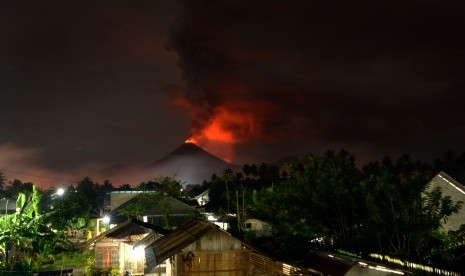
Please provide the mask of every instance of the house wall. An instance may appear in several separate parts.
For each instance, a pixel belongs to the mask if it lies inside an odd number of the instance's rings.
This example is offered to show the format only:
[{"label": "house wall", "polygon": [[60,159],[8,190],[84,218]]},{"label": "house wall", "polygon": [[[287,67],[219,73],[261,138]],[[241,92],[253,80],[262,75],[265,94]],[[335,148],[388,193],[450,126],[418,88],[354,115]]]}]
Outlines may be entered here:
[{"label": "house wall", "polygon": [[120,255],[119,271],[123,273],[126,271],[132,272],[132,275],[144,275],[144,266],[145,264],[144,251],[136,253],[132,245],[124,243],[120,243],[120,249],[119,247]]},{"label": "house wall", "polygon": [[204,192],[196,197],[196,200],[199,206],[203,206],[209,202],[210,201],[209,196],[208,190]]},{"label": "house wall", "polygon": [[214,229],[184,248],[174,256],[171,268],[172,275],[186,276],[193,275],[238,275],[247,275],[249,255],[250,251],[244,248],[241,242],[228,234],[218,229]]},{"label": "house wall", "polygon": [[135,275],[144,275],[144,257],[143,255],[137,258],[134,254],[133,248],[131,245],[121,242],[104,242],[102,243],[97,243],[95,247],[95,266],[99,268],[108,268],[110,267],[118,269],[122,273],[128,271]]},{"label": "house wall", "polygon": [[245,228],[248,229],[255,231],[256,236],[260,237],[263,236],[271,236],[271,232],[272,228],[271,225],[263,221],[256,219],[249,219],[245,221]]},{"label": "house wall", "polygon": [[196,275],[217,276],[242,276],[248,275],[249,251],[247,250],[236,250],[234,251],[196,251],[180,252],[175,255],[175,263],[173,275],[184,276]]},{"label": "house wall", "polygon": [[97,243],[95,247],[95,266],[99,268],[108,268],[110,267],[119,268],[120,264],[119,257],[119,244],[117,243]]},{"label": "house wall", "polygon": [[428,189],[432,190],[435,187],[441,187],[441,189],[443,196],[450,196],[453,202],[461,201],[463,202],[462,207],[459,212],[449,217],[447,221],[443,224],[443,228],[446,232],[450,231],[454,231],[459,229],[461,224],[465,224],[465,189],[463,185],[456,181],[451,177],[444,173],[440,173],[433,178],[430,183]]},{"label": "house wall", "polygon": [[218,229],[213,229],[183,249],[183,251],[223,251],[240,250],[244,249],[242,243],[237,239],[222,231]]}]

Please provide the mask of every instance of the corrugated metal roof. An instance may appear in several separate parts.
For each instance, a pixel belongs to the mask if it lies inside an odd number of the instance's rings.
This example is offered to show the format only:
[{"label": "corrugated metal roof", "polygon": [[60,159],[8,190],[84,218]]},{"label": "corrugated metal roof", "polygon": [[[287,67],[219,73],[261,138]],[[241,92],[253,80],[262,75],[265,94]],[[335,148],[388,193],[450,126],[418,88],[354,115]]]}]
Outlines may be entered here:
[{"label": "corrugated metal roof", "polygon": [[100,240],[105,237],[120,237],[124,236],[155,232],[164,235],[168,234],[170,231],[167,230],[156,225],[151,224],[147,223],[134,219],[129,219],[122,223],[121,223],[114,227],[104,232],[92,239],[86,242],[87,247],[88,246]]},{"label": "corrugated metal roof", "polygon": [[[195,208],[185,203],[178,199],[168,196],[155,193],[149,194],[154,197],[153,204],[146,206],[141,215],[151,217],[164,216],[166,212],[166,208],[168,208],[169,212],[172,216],[179,215],[183,215],[187,216],[195,212],[196,210]],[[128,217],[120,215],[120,211],[130,205],[135,204],[140,201],[141,197],[147,196],[147,193],[141,193],[136,196],[125,202],[110,212],[113,221],[118,223],[123,221]]]},{"label": "corrugated metal roof", "polygon": [[155,259],[158,264],[162,262],[182,249],[198,239],[210,231],[215,229],[219,229],[219,227],[213,224],[207,222],[196,220],[191,220],[181,225],[171,232],[170,234],[159,239],[147,246],[146,250],[151,249],[155,257]]}]

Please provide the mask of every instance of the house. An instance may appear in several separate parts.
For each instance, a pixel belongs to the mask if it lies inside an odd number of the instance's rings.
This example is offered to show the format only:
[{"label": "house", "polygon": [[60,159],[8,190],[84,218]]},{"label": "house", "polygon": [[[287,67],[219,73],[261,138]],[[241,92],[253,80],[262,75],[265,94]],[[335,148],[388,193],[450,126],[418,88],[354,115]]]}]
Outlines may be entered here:
[{"label": "house", "polygon": [[443,171],[434,176],[431,180],[428,187],[430,190],[436,187],[440,187],[442,192],[442,196],[449,196],[453,202],[462,201],[462,207],[458,213],[454,214],[448,218],[446,222],[442,225],[444,230],[447,232],[451,231],[455,231],[459,229],[462,224],[465,224],[465,187]]},{"label": "house", "polygon": [[[216,225],[205,221],[191,220],[178,227],[170,233],[152,242],[145,247],[146,263],[147,267],[153,267],[167,260],[166,265],[166,275],[171,276],[184,275],[182,276],[195,275],[298,275],[320,275],[309,269],[303,269],[277,261],[229,234]],[[298,272],[302,274],[294,274]]]},{"label": "house", "polygon": [[196,220],[190,220],[171,231],[140,221],[132,219],[124,222],[93,239],[87,243],[95,249],[96,259],[96,266],[100,268],[111,267],[117,268],[120,272],[128,271],[135,275],[183,276],[198,275],[311,275],[387,275],[403,274],[403,272],[391,269],[349,257],[322,252],[310,253],[305,260],[305,267],[282,262],[277,260],[236,238],[212,223]]},{"label": "house", "polygon": [[264,237],[271,236],[271,234],[272,226],[268,223],[261,220],[255,219],[247,219],[244,224],[246,230],[250,230],[255,232],[256,237],[261,237],[266,236]]},{"label": "house", "polygon": [[[111,209],[106,215],[96,219],[95,223],[94,238],[89,241],[87,245],[92,247],[95,252],[95,267],[104,268],[112,267],[117,269],[121,272],[128,271],[135,275],[164,275],[166,269],[164,263],[159,263],[155,266],[147,266],[144,252],[144,248],[147,244],[169,232],[169,231],[162,227],[171,227],[179,225],[186,221],[196,210],[196,209],[181,201],[172,197],[161,194],[154,191],[117,191],[111,194]],[[137,215],[126,213],[123,210],[134,209]],[[144,202],[149,198],[150,202]]]},{"label": "house", "polygon": [[198,206],[203,206],[207,204],[210,201],[209,196],[209,189],[206,189],[206,190],[194,197],[193,199],[197,202]]},{"label": "house", "polygon": [[107,268],[111,267],[117,269],[121,272],[128,271],[135,275],[148,275],[165,270],[162,266],[153,267],[151,271],[146,269],[144,251],[144,244],[149,243],[160,237],[170,232],[158,226],[133,219],[129,219],[92,239],[87,242],[85,246],[93,248],[95,255],[95,266],[99,268]]},{"label": "house", "polygon": [[[193,207],[182,201],[173,197],[161,194],[155,191],[129,191],[127,192],[117,191],[111,193],[111,210],[109,214],[111,220],[111,224],[118,224],[128,219],[131,215],[124,211],[136,206],[137,206],[143,209],[137,210],[138,216],[145,222],[164,227],[170,227],[179,225],[189,219],[197,210]],[[152,198],[149,202],[141,203],[147,200],[147,195]]]}]

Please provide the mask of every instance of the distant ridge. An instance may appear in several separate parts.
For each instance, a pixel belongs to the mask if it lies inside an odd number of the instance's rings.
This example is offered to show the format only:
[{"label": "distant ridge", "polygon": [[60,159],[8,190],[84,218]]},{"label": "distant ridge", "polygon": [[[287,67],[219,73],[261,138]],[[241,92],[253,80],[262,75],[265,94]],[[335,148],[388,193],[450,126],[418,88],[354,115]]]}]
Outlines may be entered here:
[{"label": "distant ridge", "polygon": [[205,180],[210,180],[213,174],[220,174],[229,168],[233,170],[237,170],[238,166],[224,161],[196,145],[192,143],[183,143],[183,144],[171,152],[167,155],[156,161],[147,165],[147,166],[154,175],[174,177],[184,184],[200,184]]}]

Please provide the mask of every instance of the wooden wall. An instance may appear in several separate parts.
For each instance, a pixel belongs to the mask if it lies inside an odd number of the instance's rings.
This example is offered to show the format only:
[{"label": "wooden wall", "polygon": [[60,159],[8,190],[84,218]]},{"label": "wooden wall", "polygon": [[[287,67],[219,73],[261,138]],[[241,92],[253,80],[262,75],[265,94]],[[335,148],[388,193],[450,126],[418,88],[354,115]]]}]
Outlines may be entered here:
[{"label": "wooden wall", "polygon": [[192,276],[196,275],[209,276],[246,276],[248,270],[249,250],[238,250],[236,251],[197,251],[179,252],[175,257],[174,275],[183,276]]},{"label": "wooden wall", "polygon": [[240,250],[244,249],[244,247],[241,242],[241,241],[233,237],[227,233],[219,229],[215,229],[210,231],[183,249],[184,252],[191,251],[225,251]]}]

